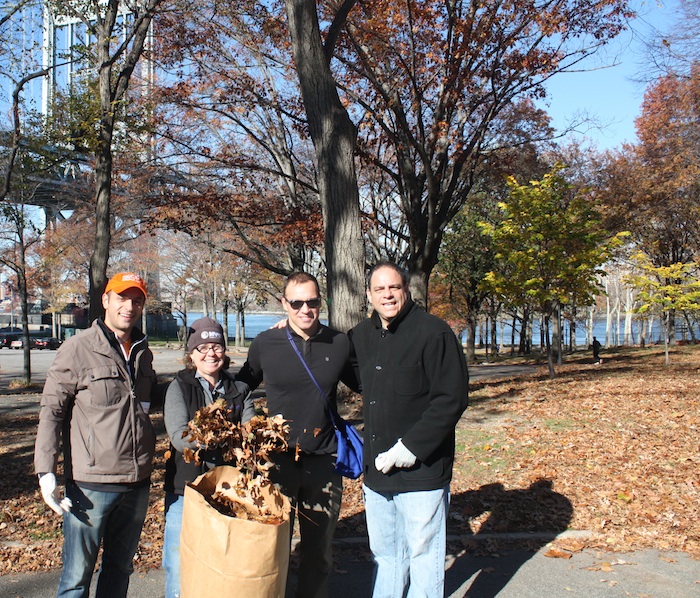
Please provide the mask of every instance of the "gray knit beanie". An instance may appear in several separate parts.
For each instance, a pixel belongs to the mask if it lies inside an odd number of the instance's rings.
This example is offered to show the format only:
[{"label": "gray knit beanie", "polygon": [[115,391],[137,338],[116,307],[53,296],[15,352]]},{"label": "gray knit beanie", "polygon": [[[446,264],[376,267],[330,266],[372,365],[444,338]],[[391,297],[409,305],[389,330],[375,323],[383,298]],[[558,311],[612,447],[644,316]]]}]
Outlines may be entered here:
[{"label": "gray knit beanie", "polygon": [[214,319],[207,317],[203,317],[193,322],[190,327],[188,332],[187,351],[192,352],[197,347],[202,344],[213,343],[219,344],[225,347],[226,343],[224,337],[222,326]]}]

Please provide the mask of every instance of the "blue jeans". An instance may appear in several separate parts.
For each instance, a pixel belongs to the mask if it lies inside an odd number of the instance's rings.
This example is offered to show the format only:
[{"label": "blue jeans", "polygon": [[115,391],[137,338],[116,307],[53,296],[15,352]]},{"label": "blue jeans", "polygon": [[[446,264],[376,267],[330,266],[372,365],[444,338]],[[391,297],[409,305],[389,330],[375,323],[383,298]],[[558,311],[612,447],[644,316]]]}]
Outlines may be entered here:
[{"label": "blue jeans", "polygon": [[184,496],[168,492],[165,497],[165,524],[162,565],[166,572],[165,598],[179,598],[180,594],[180,535],[181,531],[184,501]]},{"label": "blue jeans", "polygon": [[101,543],[103,548],[102,560],[98,576],[96,597],[126,597],[130,575],[133,571],[133,558],[137,549],[148,506],[149,484],[123,492],[106,492],[83,489],[74,484],[66,484],[66,494],[72,501],[73,505],[69,513],[64,514],[63,521],[64,540],[62,553],[63,565],[57,596],[71,598],[88,597],[91,580]]},{"label": "blue jeans", "polygon": [[446,542],[446,520],[449,503],[449,486],[438,490],[395,493],[378,493],[363,485],[366,519],[370,545],[375,563],[373,579],[373,598],[425,597],[430,598],[442,597],[444,593]]}]

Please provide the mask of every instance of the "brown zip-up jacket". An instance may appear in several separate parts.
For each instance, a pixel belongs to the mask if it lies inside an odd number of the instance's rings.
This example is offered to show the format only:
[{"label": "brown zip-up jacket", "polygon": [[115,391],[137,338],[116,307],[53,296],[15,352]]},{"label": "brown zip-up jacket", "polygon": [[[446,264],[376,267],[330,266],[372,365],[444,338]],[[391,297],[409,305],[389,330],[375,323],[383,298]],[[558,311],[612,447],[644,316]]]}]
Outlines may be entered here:
[{"label": "brown zip-up jacket", "polygon": [[55,472],[61,438],[63,442],[65,477],[69,480],[90,483],[127,484],[140,482],[150,477],[155,449],[155,433],[148,415],[141,406],[142,402],[149,403],[156,386],[156,376],[152,366],[153,357],[145,337],[137,330],[132,331],[132,345],[130,359],[133,375],[130,376],[126,362],[118,347],[111,344],[107,336],[110,332],[98,320],[90,328],[68,339],[59,349],[48,373],[42,396],[39,424],[35,447],[35,473]]}]

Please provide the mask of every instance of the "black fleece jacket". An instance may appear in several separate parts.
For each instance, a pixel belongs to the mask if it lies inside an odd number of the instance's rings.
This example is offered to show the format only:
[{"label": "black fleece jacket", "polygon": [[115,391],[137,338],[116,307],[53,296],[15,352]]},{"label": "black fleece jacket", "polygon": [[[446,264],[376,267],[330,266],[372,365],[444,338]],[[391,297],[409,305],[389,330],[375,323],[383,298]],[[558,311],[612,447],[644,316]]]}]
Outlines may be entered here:
[{"label": "black fleece jacket", "polygon": [[[365,472],[364,483],[377,492],[396,492],[434,490],[445,486],[451,480],[455,446],[455,427],[468,403],[468,371],[463,351],[455,334],[444,321],[427,313],[409,299],[397,317],[384,330],[376,313],[352,329],[349,334],[355,351],[364,402],[364,454]],[[373,466],[376,456],[392,447],[399,439],[417,458],[416,465],[407,469],[393,469],[387,474],[382,474]]]}]

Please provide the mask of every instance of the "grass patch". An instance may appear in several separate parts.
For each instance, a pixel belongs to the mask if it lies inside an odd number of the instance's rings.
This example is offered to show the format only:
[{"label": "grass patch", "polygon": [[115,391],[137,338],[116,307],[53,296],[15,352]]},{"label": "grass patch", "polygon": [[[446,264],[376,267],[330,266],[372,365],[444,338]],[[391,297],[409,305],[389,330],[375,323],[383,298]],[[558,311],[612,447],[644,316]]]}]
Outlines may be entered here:
[{"label": "grass patch", "polygon": [[543,424],[550,430],[556,432],[564,432],[573,429],[578,425],[575,421],[570,419],[552,418],[548,418],[543,420]]}]

